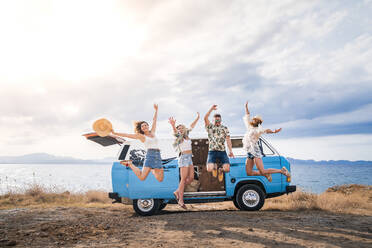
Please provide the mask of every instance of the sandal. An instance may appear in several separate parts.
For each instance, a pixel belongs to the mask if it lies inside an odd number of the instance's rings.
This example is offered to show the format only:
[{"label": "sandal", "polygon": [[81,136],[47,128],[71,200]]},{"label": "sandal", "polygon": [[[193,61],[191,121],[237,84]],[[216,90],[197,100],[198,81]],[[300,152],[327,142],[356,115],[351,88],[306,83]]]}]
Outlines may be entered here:
[{"label": "sandal", "polygon": [[119,162],[121,163],[120,164],[124,165],[124,166],[128,167],[129,165],[132,161],[130,160],[123,160]]},{"label": "sandal", "polygon": [[217,177],[217,169],[213,169],[212,172],[213,177]]},{"label": "sandal", "polygon": [[283,173],[286,177],[290,177],[290,173],[289,172],[286,168],[287,167],[282,167],[282,169],[281,169]]},{"label": "sandal", "polygon": [[218,171],[218,181],[221,182],[222,182],[224,177],[224,173],[221,167]]},{"label": "sandal", "polygon": [[187,210],[187,208],[185,204],[184,203],[182,204],[179,203],[179,206],[184,209]]}]

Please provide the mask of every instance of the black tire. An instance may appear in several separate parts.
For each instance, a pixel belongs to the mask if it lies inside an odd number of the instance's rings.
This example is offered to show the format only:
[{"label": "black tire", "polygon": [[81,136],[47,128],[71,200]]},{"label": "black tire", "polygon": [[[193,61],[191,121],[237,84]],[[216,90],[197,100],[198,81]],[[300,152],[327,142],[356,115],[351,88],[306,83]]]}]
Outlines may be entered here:
[{"label": "black tire", "polygon": [[142,216],[149,216],[154,214],[158,211],[161,204],[161,201],[158,199],[137,199],[133,200],[133,208],[137,214],[138,214]]},{"label": "black tire", "polygon": [[233,201],[234,206],[238,209],[241,209],[237,202],[236,197],[234,197],[232,201]]},{"label": "black tire", "polygon": [[163,210],[167,205],[167,203],[165,203],[162,201],[159,207],[159,211]]},{"label": "black tire", "polygon": [[235,196],[237,204],[240,208],[239,207],[240,210],[249,211],[256,211],[260,209],[261,209],[264,204],[265,200],[265,195],[263,190],[259,186],[251,184],[246,184],[239,188],[238,192]]}]

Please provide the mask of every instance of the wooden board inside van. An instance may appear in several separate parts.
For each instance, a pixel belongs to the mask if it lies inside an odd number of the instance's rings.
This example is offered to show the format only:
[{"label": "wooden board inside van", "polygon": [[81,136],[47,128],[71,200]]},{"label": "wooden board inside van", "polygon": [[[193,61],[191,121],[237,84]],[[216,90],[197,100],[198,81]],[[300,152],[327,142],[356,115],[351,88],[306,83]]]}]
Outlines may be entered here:
[{"label": "wooden board inside van", "polygon": [[[224,180],[221,182],[219,182],[217,177],[213,177],[212,173],[207,171],[206,166],[207,159],[208,155],[208,139],[193,139],[192,141],[193,161],[194,165],[198,167],[199,177],[199,181],[200,185],[198,191],[221,191],[225,190],[224,185]],[[223,166],[220,164],[218,164],[218,168],[219,167]]]}]

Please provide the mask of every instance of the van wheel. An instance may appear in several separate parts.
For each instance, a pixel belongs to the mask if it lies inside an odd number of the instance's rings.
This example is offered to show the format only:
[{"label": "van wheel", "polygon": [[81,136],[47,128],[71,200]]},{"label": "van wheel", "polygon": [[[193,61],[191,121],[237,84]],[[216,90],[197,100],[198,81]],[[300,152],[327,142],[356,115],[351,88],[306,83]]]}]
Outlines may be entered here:
[{"label": "van wheel", "polygon": [[259,186],[250,184],[247,184],[240,187],[235,197],[236,199],[237,205],[240,206],[239,210],[252,211],[256,211],[260,209],[261,209],[264,204],[265,200],[265,195],[263,191]]},{"label": "van wheel", "polygon": [[165,203],[162,201],[159,207],[159,211],[163,209],[167,206],[167,203]]},{"label": "van wheel", "polygon": [[235,196],[233,199],[233,203],[234,205],[237,209],[241,209],[237,202],[237,200]]},{"label": "van wheel", "polygon": [[154,214],[159,210],[160,204],[161,204],[159,199],[136,199],[134,200],[133,201],[133,207],[136,213],[142,216],[149,216]]}]

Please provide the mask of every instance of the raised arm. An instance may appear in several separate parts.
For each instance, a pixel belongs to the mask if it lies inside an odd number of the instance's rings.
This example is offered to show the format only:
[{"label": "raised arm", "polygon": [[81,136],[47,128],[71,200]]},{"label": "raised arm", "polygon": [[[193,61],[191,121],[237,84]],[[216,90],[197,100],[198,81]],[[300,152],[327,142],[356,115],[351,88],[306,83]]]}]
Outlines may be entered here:
[{"label": "raised arm", "polygon": [[209,119],[209,116],[213,110],[217,110],[217,105],[213,105],[209,110],[204,117],[205,126],[208,126],[210,123],[208,117]]},{"label": "raised arm", "polygon": [[152,135],[153,134],[155,133],[157,120],[158,106],[157,104],[154,104],[155,113],[154,114],[152,126],[151,131]]},{"label": "raised arm", "polygon": [[269,134],[281,132],[280,131],[283,129],[281,128],[277,129],[276,128],[273,132],[271,129],[267,129],[266,128],[265,133]]},{"label": "raised arm", "polygon": [[248,100],[245,105],[245,111],[246,115],[250,115],[250,113],[248,107]]},{"label": "raised arm", "polygon": [[197,116],[195,120],[192,122],[190,126],[192,130],[194,128],[200,117],[199,111],[198,113],[197,111]]},{"label": "raised arm", "polygon": [[250,127],[250,123],[249,125],[250,119],[250,113],[248,107],[248,100],[245,105],[245,112],[246,114],[243,119],[244,121],[244,123],[247,129],[251,128]]},{"label": "raised arm", "polygon": [[169,123],[171,124],[174,134],[178,133],[177,132],[176,125],[175,127],[176,120],[172,117],[169,118]]},{"label": "raised arm", "polygon": [[126,138],[137,139],[142,140],[142,136],[139,134],[132,134],[122,133],[118,133],[113,130],[110,132],[115,136],[128,137]]}]

